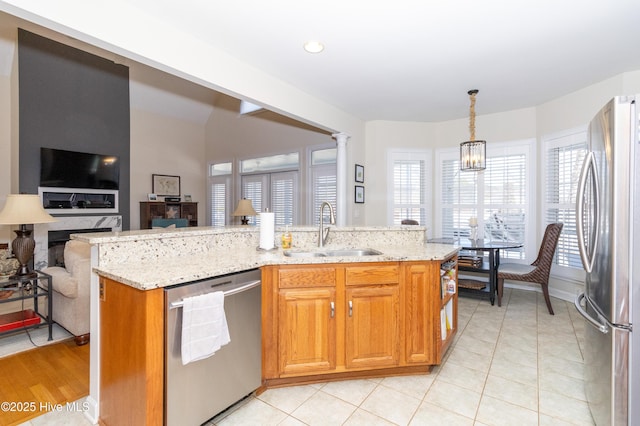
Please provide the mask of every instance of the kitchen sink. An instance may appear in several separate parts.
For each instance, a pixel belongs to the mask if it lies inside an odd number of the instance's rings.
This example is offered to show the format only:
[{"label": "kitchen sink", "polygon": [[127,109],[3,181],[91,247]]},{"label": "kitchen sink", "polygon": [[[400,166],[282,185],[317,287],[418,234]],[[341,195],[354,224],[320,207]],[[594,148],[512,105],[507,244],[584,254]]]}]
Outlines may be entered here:
[{"label": "kitchen sink", "polygon": [[298,258],[317,257],[326,257],[326,254],[324,252],[302,251],[294,251],[284,250],[283,252],[285,256],[290,257]]},{"label": "kitchen sink", "polygon": [[312,251],[297,251],[285,250],[284,255],[288,257],[304,258],[307,257],[336,257],[340,256],[347,257],[357,257],[364,256],[381,255],[382,253],[376,250],[370,249],[334,249],[336,250]]},{"label": "kitchen sink", "polygon": [[329,250],[325,252],[327,256],[362,256],[381,255],[382,253],[376,250],[370,249],[341,249],[339,250]]}]

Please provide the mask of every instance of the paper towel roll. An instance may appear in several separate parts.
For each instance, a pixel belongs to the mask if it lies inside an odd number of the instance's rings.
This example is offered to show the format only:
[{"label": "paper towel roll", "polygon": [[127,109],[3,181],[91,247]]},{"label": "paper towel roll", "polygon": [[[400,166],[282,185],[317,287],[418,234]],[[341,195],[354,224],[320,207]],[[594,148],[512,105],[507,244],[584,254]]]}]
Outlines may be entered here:
[{"label": "paper towel roll", "polygon": [[275,233],[275,216],[273,212],[260,212],[260,239],[259,248],[266,250],[274,249]]}]

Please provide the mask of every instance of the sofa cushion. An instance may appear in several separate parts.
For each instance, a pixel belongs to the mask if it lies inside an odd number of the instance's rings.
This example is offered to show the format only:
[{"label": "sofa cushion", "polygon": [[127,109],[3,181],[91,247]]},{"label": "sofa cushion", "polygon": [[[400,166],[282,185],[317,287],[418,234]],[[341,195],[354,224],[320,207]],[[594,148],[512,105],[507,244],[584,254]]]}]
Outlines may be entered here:
[{"label": "sofa cushion", "polygon": [[53,290],[69,298],[76,298],[78,295],[78,280],[70,274],[65,268],[59,267],[48,267],[42,271],[52,276],[52,284]]},{"label": "sofa cushion", "polygon": [[65,267],[70,273],[74,274],[74,269],[77,263],[84,260],[90,260],[91,252],[91,245],[87,243],[79,241],[73,240],[69,240],[65,245],[64,253],[64,257]]}]

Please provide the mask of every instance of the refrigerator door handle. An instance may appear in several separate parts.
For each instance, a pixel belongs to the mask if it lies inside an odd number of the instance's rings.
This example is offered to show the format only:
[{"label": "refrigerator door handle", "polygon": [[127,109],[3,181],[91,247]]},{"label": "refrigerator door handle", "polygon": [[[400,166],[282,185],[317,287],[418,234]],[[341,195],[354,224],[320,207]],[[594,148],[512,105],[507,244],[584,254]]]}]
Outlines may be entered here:
[{"label": "refrigerator door handle", "polygon": [[[578,246],[580,255],[584,268],[587,273],[591,273],[595,260],[595,252],[598,241],[600,217],[600,209],[599,188],[596,171],[596,165],[594,153],[590,150],[585,157],[581,171],[578,186],[576,205],[576,219]],[[589,171],[591,171],[594,192],[592,195],[594,202],[593,221],[594,227],[593,234],[593,241],[589,241],[589,249],[586,245],[584,231],[584,210],[585,194],[587,179],[590,174]]]},{"label": "refrigerator door handle", "polygon": [[[585,299],[585,295],[586,294],[582,293],[575,299],[574,304],[578,312],[593,326],[597,329],[604,334],[607,334],[609,330],[608,323],[603,323],[591,317],[582,306],[581,301]],[[591,303],[588,300],[587,298],[587,303]],[[598,319],[602,319],[599,315]]]},{"label": "refrigerator door handle", "polygon": [[[627,332],[632,332],[633,330],[632,324],[620,324],[611,322],[599,312],[589,298],[583,293],[582,293],[575,299],[574,304],[579,313],[593,326],[604,334],[608,333],[609,329],[614,329]],[[582,306],[581,303],[584,298],[587,304],[588,303],[598,316],[598,321],[591,316],[590,316]]]}]

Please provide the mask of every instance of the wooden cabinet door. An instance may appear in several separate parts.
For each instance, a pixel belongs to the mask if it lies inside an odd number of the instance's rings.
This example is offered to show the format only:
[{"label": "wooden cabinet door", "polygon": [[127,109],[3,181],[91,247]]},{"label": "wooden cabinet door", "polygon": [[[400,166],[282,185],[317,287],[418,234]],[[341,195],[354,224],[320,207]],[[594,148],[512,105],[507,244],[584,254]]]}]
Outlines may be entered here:
[{"label": "wooden cabinet door", "polygon": [[280,373],[285,376],[289,375],[306,374],[334,370],[336,365],[336,350],[335,287],[322,287],[320,288],[283,288],[279,290],[278,314],[279,322],[278,326],[279,366]]},{"label": "wooden cabinet door", "polygon": [[406,359],[406,364],[419,363],[435,364],[437,357],[437,348],[439,335],[436,321],[439,317],[440,298],[438,285],[439,281],[438,266],[436,262],[422,262],[418,263],[407,263],[404,267],[405,309],[405,334],[404,339]]},{"label": "wooden cabinet door", "polygon": [[400,328],[399,317],[399,285],[385,285],[383,286],[355,286],[346,288],[346,317],[345,360],[346,368],[390,367],[398,365]]},{"label": "wooden cabinet door", "polygon": [[100,278],[101,295],[100,300],[100,425],[162,425],[164,413],[163,408],[164,358],[164,292],[162,288],[144,291],[106,278]]}]

